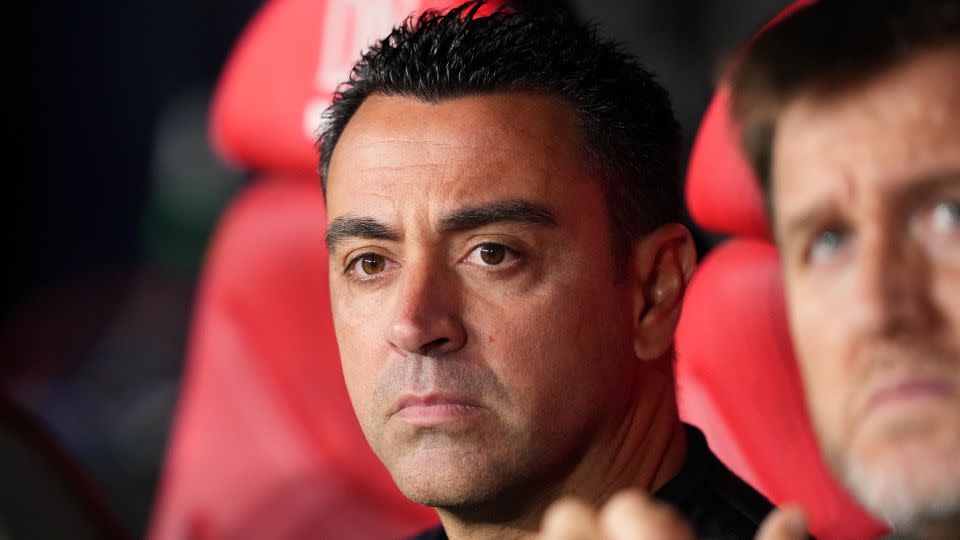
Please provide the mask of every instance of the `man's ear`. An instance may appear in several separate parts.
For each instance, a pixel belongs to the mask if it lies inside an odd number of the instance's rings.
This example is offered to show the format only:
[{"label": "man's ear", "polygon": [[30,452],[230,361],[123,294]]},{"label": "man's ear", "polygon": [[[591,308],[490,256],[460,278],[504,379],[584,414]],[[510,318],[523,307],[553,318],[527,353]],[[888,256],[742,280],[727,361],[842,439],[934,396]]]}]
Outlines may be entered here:
[{"label": "man's ear", "polygon": [[681,312],[683,297],[696,265],[696,249],[690,233],[682,224],[667,224],[639,239],[634,246],[629,275],[633,296],[634,348],[637,357],[643,360],[657,360],[673,345],[674,334]]}]

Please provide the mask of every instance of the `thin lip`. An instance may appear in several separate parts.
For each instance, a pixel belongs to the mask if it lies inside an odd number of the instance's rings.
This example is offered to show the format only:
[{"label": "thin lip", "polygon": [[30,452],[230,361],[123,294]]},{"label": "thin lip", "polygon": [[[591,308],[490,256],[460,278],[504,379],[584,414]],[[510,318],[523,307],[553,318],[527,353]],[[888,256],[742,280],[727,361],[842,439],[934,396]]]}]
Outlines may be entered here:
[{"label": "thin lip", "polygon": [[911,387],[923,386],[935,388],[937,394],[947,397],[956,393],[956,389],[950,381],[940,377],[924,376],[909,376],[899,378],[891,382],[880,385],[870,394],[866,404],[867,411],[872,411],[883,405],[892,401],[912,400],[910,397],[902,398],[893,397],[893,395]]},{"label": "thin lip", "polygon": [[459,405],[467,407],[480,408],[481,406],[475,401],[461,395],[449,393],[437,392],[430,392],[421,394],[404,394],[395,404],[390,413],[391,416],[411,406],[450,405]]}]

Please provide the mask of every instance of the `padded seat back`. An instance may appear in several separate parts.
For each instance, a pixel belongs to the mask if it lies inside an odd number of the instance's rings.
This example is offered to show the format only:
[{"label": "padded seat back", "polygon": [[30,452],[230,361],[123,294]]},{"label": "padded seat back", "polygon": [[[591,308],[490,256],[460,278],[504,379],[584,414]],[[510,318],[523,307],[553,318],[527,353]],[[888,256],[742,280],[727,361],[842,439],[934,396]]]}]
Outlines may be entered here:
[{"label": "padded seat back", "polygon": [[[686,202],[695,221],[704,228],[731,235],[730,239],[712,251],[701,263],[688,290],[677,335],[677,367],[678,400],[682,416],[703,430],[712,449],[731,469],[777,504],[798,503],[808,512],[810,532],[819,538],[859,540],[881,536],[886,529],[868,515],[835,480],[822,460],[810,422],[787,325],[783,286],[777,252],[769,236],[763,198],[752,172],[738,149],[736,130],[729,118],[729,87],[722,82],[702,121],[688,166]],[[792,4],[780,17],[811,2],[806,0]]]}]

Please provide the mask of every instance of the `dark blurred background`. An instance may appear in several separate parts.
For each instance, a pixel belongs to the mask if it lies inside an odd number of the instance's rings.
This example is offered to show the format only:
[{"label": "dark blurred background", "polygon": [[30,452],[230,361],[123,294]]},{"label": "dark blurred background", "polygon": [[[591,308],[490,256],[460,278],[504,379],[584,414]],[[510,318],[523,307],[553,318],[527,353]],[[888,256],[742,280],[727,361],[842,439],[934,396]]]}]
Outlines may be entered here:
[{"label": "dark blurred background", "polygon": [[[226,205],[248,180],[244,172],[222,167],[207,145],[206,124],[209,100],[220,69],[236,38],[261,2],[254,0],[169,0],[165,2],[66,1],[21,7],[12,22],[16,25],[13,117],[16,128],[8,184],[13,187],[13,276],[4,281],[0,335],[0,379],[18,404],[44,425],[64,449],[90,475],[125,528],[136,538],[144,535],[176,402],[194,292],[208,239]],[[726,1],[722,0],[571,0],[565,4],[583,18],[597,22],[603,33],[620,40],[651,69],[671,92],[689,146],[724,60],[755,28],[785,6],[785,0]],[[699,232],[701,250],[707,249],[714,239]]]}]

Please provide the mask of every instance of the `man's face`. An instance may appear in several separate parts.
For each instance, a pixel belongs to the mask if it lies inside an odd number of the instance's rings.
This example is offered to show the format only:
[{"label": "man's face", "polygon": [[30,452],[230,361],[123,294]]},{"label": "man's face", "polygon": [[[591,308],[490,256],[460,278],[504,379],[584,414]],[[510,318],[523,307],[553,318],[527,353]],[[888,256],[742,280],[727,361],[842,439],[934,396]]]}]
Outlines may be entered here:
[{"label": "man's face", "polygon": [[602,191],[584,161],[575,114],[564,101],[541,95],[501,93],[457,98],[432,104],[401,97],[371,96],[348,123],[332,157],[327,191],[332,305],[346,384],[367,440],[409,498],[428,505],[446,507],[477,505],[527,487],[553,484],[565,475],[627,399],[633,372],[629,298],[615,281],[608,220]]},{"label": "man's face", "polygon": [[960,511],[960,53],[954,51],[927,52],[857,89],[832,97],[801,96],[784,110],[774,142],[773,169],[774,227],[784,266],[790,323],[814,423],[827,459],[865,505],[897,526],[935,515]]}]

